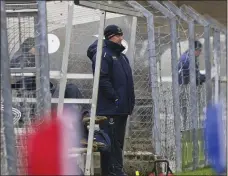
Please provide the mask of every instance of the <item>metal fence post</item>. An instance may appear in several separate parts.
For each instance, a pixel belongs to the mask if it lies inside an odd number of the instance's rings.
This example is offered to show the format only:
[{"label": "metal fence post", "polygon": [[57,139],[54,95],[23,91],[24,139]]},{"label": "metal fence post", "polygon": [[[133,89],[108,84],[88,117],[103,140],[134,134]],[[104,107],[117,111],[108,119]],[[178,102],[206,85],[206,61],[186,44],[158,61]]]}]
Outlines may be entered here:
[{"label": "metal fence post", "polygon": [[196,130],[198,126],[197,123],[197,100],[196,96],[197,96],[196,92],[197,88],[196,89],[196,84],[195,57],[195,48],[194,44],[195,38],[195,30],[194,21],[190,21],[188,24],[189,26],[189,49],[190,65],[189,67],[190,75],[190,115],[192,124],[193,144],[193,169],[194,171],[197,167],[198,163],[198,147],[197,136],[197,132]]},{"label": "metal fence post", "polygon": [[47,20],[46,5],[46,1],[37,1],[38,5],[38,20],[40,36],[39,35],[40,43],[40,48],[39,52],[40,60],[40,65],[41,85],[41,89],[43,100],[43,110],[42,115],[47,115],[50,113],[51,107],[51,101],[50,86],[49,73],[50,67],[48,49],[47,30]]},{"label": "metal fence post", "polygon": [[40,117],[41,113],[40,110],[41,112],[42,103],[41,90],[39,89],[41,86],[41,82],[40,78],[41,80],[40,68],[40,64],[39,47],[39,35],[40,31],[39,33],[38,19],[37,15],[35,16],[34,17],[34,33],[35,43],[36,53],[35,58],[36,74],[36,99],[37,103],[36,112],[38,117]]},{"label": "metal fence post", "polygon": [[214,57],[214,61],[217,73],[215,77],[215,103],[218,103],[219,99],[219,95],[220,89],[219,91],[220,83],[219,85],[220,79],[219,80],[220,76],[220,62],[221,56],[220,39],[220,33],[219,31],[215,29],[213,33],[214,33],[213,36],[213,43]]},{"label": "metal fence post", "polygon": [[[131,32],[131,36],[129,48],[129,60],[132,71],[132,74],[134,74],[134,70],[135,58],[135,42],[136,38],[137,24],[137,17],[133,16],[132,19]],[[129,133],[130,119],[130,115],[127,120],[126,128],[125,139],[129,137]],[[126,148],[126,141],[124,144],[124,152]]]},{"label": "metal fence post", "polygon": [[[195,35],[194,26],[194,22],[192,16],[190,16],[190,17],[185,14],[182,9],[179,8],[170,2],[167,1],[163,3],[171,10],[171,11],[177,15],[183,20],[188,23],[189,35],[189,42],[190,62],[190,80],[190,90],[191,98],[190,102],[191,110],[191,114],[190,114],[192,119],[191,120],[193,124],[193,154],[193,168],[196,168],[198,161],[198,150],[199,152],[198,145],[197,131],[196,130],[198,126],[197,125],[197,108],[196,89],[196,84],[195,65],[195,57],[194,50],[195,52],[194,45]],[[208,67],[209,69],[210,71],[210,67]]]},{"label": "metal fence post", "polygon": [[[228,55],[227,51],[228,43],[227,37],[227,33],[225,33],[225,38],[226,54],[226,116],[228,116],[228,62],[227,53]],[[228,142],[228,121],[226,118],[226,143]],[[228,156],[228,145],[226,144],[226,156]],[[228,175],[228,170],[227,169],[226,174]],[[228,164],[228,161],[227,163],[227,167],[228,168]]]},{"label": "metal fence post", "polygon": [[[204,27],[204,54],[205,60],[206,80],[206,105],[212,101],[212,87],[211,72],[211,68],[210,45],[210,31],[211,29],[209,25],[208,25]],[[207,156],[205,153],[205,165],[207,165]],[[206,146],[206,143],[205,144]]]},{"label": "metal fence post", "polygon": [[135,54],[135,43],[136,39],[137,25],[137,17],[134,17],[133,15],[132,19],[131,32],[131,36],[129,48],[129,59],[132,70],[134,70]]},{"label": "metal fence post", "polygon": [[93,145],[94,131],[95,120],[97,104],[98,93],[99,85],[100,72],[101,64],[102,53],[103,39],[103,33],[105,25],[106,12],[105,11],[101,11],[100,16],[100,23],[99,30],[98,43],[96,57],[96,61],[94,77],[93,90],[92,94],[91,113],[89,129],[88,143],[87,150],[86,160],[85,171],[85,175],[90,175],[91,173],[92,152]]},{"label": "metal fence post", "polygon": [[[149,4],[153,7],[158,10],[165,16],[170,20],[173,20],[175,16],[174,14],[157,1],[148,1]],[[158,103],[158,104],[155,110],[157,119],[156,126],[157,128],[154,128],[155,131],[156,129],[155,135],[157,132],[158,125],[159,127],[159,131],[160,131],[160,117],[159,112],[160,114],[159,100],[157,97],[157,96],[159,92],[158,90],[155,90],[155,92],[152,92],[152,96],[155,96],[156,98],[156,103]],[[157,65],[156,64],[157,62],[155,58],[150,62],[155,62],[153,66],[156,66],[156,67],[153,68],[153,72],[150,74],[153,74],[156,84],[155,84],[157,88],[157,79],[158,81],[157,75]],[[177,53],[176,46],[170,46],[175,49],[172,53],[172,68],[176,67],[178,65],[173,65],[176,63],[173,59],[177,59]],[[176,32],[175,30],[176,26],[173,22],[171,25],[171,26],[173,29],[172,34],[171,32],[172,37],[176,37]],[[176,95],[178,94],[178,89],[176,90],[173,90],[173,94],[174,93],[176,94],[172,96],[176,98],[177,98]],[[173,85],[175,84],[176,76],[175,73],[172,78],[174,78],[175,80],[171,81],[173,82],[172,86]],[[155,52],[155,37],[153,36],[153,43],[154,45],[153,48]],[[158,140],[161,140],[161,136],[160,132],[159,133],[159,135],[157,134],[159,138]],[[156,52],[152,53],[152,54],[156,56]],[[150,37],[151,38],[148,33],[148,37],[150,41]],[[153,34],[154,36],[154,26],[153,27]],[[173,107],[176,107],[176,104],[174,104]],[[177,117],[174,118],[178,118],[178,113],[177,115],[176,113]],[[153,82],[151,82],[151,85],[153,85]],[[156,146],[159,147],[162,145],[159,143],[160,146]],[[153,26],[154,25],[154,21],[151,22],[153,22]],[[160,148],[159,150],[159,155],[160,153]],[[175,129],[176,133],[177,132],[176,130],[178,129]],[[172,43],[173,45],[173,41],[171,41]],[[154,89],[153,87],[152,90]],[[148,24],[150,24],[149,22]],[[155,77],[156,75],[156,79]],[[175,69],[176,71],[176,68]],[[176,142],[176,139],[175,140]],[[179,158],[179,155],[178,156]]]},{"label": "metal fence post", "polygon": [[177,22],[175,18],[173,18],[170,20],[171,30],[171,51],[172,59],[171,63],[172,67],[172,85],[173,103],[174,119],[175,133],[176,157],[176,171],[179,172],[181,171],[182,164],[183,160],[182,162],[181,137],[181,128],[180,109],[179,94],[178,75],[178,69],[177,50]]},{"label": "metal fence post", "polygon": [[171,34],[171,52],[172,58],[171,62],[172,68],[172,88],[173,104],[174,120],[175,134],[176,156],[175,160],[176,166],[176,171],[181,171],[181,163],[182,158],[181,151],[181,138],[180,109],[179,96],[178,77],[178,69],[177,50],[177,22],[175,17],[176,17],[173,12],[163,6],[163,5],[156,1],[148,1],[148,3],[158,10],[169,19]]},{"label": "metal fence post", "polygon": [[153,137],[155,141],[155,154],[160,156],[161,152],[161,143],[160,124],[160,111],[159,113],[160,108],[158,96],[159,95],[158,84],[157,64],[155,42],[154,19],[153,14],[146,9],[138,3],[135,1],[128,1],[128,4],[142,13],[147,20],[148,43],[149,60],[150,76],[150,81],[151,89],[153,104],[154,108],[153,109],[154,116],[151,118],[154,118],[154,123],[152,131]]},{"label": "metal fence post", "polygon": [[148,43],[149,55],[150,75],[151,81],[150,86],[151,84],[151,89],[152,97],[154,105],[154,126],[152,131],[154,136],[155,142],[155,149],[156,155],[161,155],[161,146],[160,119],[160,109],[159,100],[158,95],[159,97],[158,83],[157,62],[155,44],[155,39],[154,22],[154,18],[152,14],[151,14],[147,16]]},{"label": "metal fence post", "polygon": [[14,127],[12,109],[12,94],[11,90],[10,71],[9,59],[8,46],[8,38],[7,31],[6,16],[5,5],[5,1],[1,1],[1,62],[2,86],[2,94],[4,110],[3,111],[3,124],[5,143],[6,148],[7,160],[7,164],[8,174],[11,175],[17,175],[17,163],[16,144],[15,135],[14,131]]},{"label": "metal fence post", "polygon": [[[206,75],[206,99],[207,103],[211,100],[212,96],[212,91],[211,80],[208,79],[211,79],[211,72],[210,56],[210,28],[210,24],[204,17],[199,14],[192,8],[185,5],[182,5],[181,8],[183,10],[192,18],[198,23],[204,27],[205,48],[205,57]],[[194,122],[193,127],[193,146],[194,144],[193,152],[197,157],[193,156],[193,169],[196,169],[197,167],[198,160],[198,151],[197,138],[197,134],[195,128],[196,126],[197,128],[197,121],[192,121]],[[198,103],[194,99],[195,96],[194,91],[191,91],[191,108],[192,106],[192,105],[196,105]],[[196,117],[195,113],[196,109],[194,107],[191,111],[191,116],[192,118]],[[192,88],[193,90],[195,86],[191,86]],[[192,81],[193,85],[195,82],[193,83]]]},{"label": "metal fence post", "polygon": [[[225,36],[225,44],[227,49],[227,30],[225,26],[219,23],[219,22],[208,15],[204,15],[204,18],[205,16],[207,22],[209,23],[211,28],[213,28],[214,32],[213,46],[214,48],[214,56],[216,68],[217,73],[215,79],[215,86],[216,90],[215,92],[217,95],[215,95],[215,102],[217,102],[218,101],[220,96],[218,95],[219,93],[220,92],[219,88],[220,80],[219,76],[221,76],[220,73],[220,64],[221,54],[220,35],[220,33],[223,33]],[[226,59],[226,76],[225,78],[227,90],[226,88],[226,100],[225,106],[226,114],[227,116],[227,107],[228,107],[227,103],[228,97],[227,91],[228,89],[227,85],[228,70],[227,72],[228,66],[227,57]],[[209,50],[208,53],[210,53],[210,49],[209,47],[205,46],[205,50],[206,48]],[[228,127],[228,120],[226,120],[226,127]],[[226,141],[228,136],[227,134],[228,130],[226,130]],[[210,37],[210,32],[208,35],[208,42]],[[211,98],[212,96],[212,89],[210,92]],[[228,152],[228,147],[226,147],[227,149],[227,154]],[[208,162],[206,157],[206,164]],[[218,63],[218,67],[217,65]]]},{"label": "metal fence post", "polygon": [[71,39],[72,27],[73,19],[74,5],[72,1],[70,2],[69,0],[68,9],[68,16],[67,21],[68,19],[65,29],[66,27],[65,41],[65,45],[63,55],[61,71],[62,76],[60,80],[59,96],[58,109],[58,115],[60,116],[62,113],[64,104],[64,100],[65,90],[67,80],[68,58],[69,60],[70,44]]},{"label": "metal fence post", "polygon": [[206,102],[207,104],[212,101],[212,90],[211,73],[211,68],[210,51],[210,31],[211,29],[209,25],[208,25],[204,27],[204,52],[205,62],[206,78]]}]

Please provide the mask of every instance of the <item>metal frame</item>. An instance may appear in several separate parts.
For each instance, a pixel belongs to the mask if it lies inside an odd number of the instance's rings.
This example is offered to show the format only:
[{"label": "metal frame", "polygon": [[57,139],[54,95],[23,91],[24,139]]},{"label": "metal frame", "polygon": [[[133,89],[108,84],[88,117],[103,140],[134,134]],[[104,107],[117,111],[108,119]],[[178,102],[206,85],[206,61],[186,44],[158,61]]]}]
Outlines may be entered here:
[{"label": "metal frame", "polygon": [[40,33],[39,40],[40,38],[39,58],[40,56],[40,75],[42,79],[41,80],[41,91],[43,99],[43,110],[42,115],[44,115],[44,114],[50,117],[51,107],[51,100],[50,85],[49,74],[50,66],[48,50],[47,30],[47,18],[46,5],[46,1],[41,1],[37,0],[38,8],[38,18],[39,20],[38,25]]},{"label": "metal frame", "polygon": [[166,8],[160,3],[156,1],[147,1],[149,4],[159,11],[165,16],[170,19],[174,18],[175,17],[174,13],[170,11]]},{"label": "metal frame", "polygon": [[23,10],[6,10],[6,16],[9,17],[18,17],[19,13],[20,15],[20,17],[29,16],[33,16],[37,15],[38,11],[37,9],[33,9],[29,10],[30,9],[27,9]]},{"label": "metal frame", "polygon": [[[131,33],[130,43],[128,52],[129,54],[129,60],[132,71],[132,74],[134,74],[134,70],[135,54],[135,45],[137,30],[137,17],[133,16],[132,18]],[[130,114],[127,120],[126,126],[125,139],[129,137],[129,132],[130,118]],[[124,144],[124,152],[126,148],[126,141]]]},{"label": "metal frame", "polygon": [[182,154],[181,151],[181,137],[180,110],[179,94],[178,77],[178,72],[177,47],[177,22],[175,14],[171,11],[158,2],[156,1],[148,1],[149,4],[158,10],[165,16],[169,19],[171,34],[171,54],[172,58],[171,62],[172,70],[172,86],[173,104],[174,120],[175,132],[176,158],[175,157],[176,167],[176,171],[178,172],[182,170],[181,167]]},{"label": "metal frame", "polygon": [[137,17],[133,16],[132,18],[131,33],[130,37],[131,35],[129,49],[128,54],[129,52],[129,58],[130,58],[129,60],[132,70],[134,70],[134,63],[135,59],[134,61],[135,55],[135,44],[137,29]]},{"label": "metal frame", "polygon": [[96,57],[96,61],[94,77],[93,89],[92,96],[92,101],[90,122],[89,131],[88,142],[86,158],[85,171],[85,175],[89,175],[93,173],[94,173],[94,168],[91,168],[92,162],[93,161],[92,156],[93,141],[94,135],[95,119],[97,106],[97,102],[99,85],[100,72],[102,55],[103,37],[103,33],[105,25],[106,13],[105,11],[101,11],[100,14],[100,20],[98,42]]},{"label": "metal frame", "polygon": [[205,26],[209,25],[209,24],[202,15],[197,12],[192,8],[186,5],[183,5],[179,8],[188,15],[198,23],[203,26]]},{"label": "metal frame", "polygon": [[219,89],[220,85],[219,83],[227,81],[227,78],[223,77],[221,77],[220,72],[220,66],[221,54],[220,33],[222,33],[226,35],[227,32],[225,26],[224,26],[221,24],[219,22],[208,15],[204,15],[204,16],[209,23],[210,23],[212,28],[213,28],[213,42],[215,63],[217,70],[217,74],[215,78],[215,102],[218,102],[219,100],[219,94],[220,90]]},{"label": "metal frame", "polygon": [[199,152],[198,145],[197,137],[198,135],[196,130],[198,127],[198,119],[196,119],[197,115],[197,95],[196,78],[196,74],[195,69],[196,71],[195,64],[195,48],[194,44],[195,38],[195,30],[194,28],[195,26],[193,21],[189,22],[189,47],[190,65],[190,88],[190,115],[192,124],[193,136],[193,170],[195,170],[198,166],[198,150]]},{"label": "metal frame", "polygon": [[[227,36],[227,32],[226,34],[226,38],[225,36],[226,40],[225,39],[226,47],[226,116],[228,112],[227,113],[228,109],[228,60],[227,55],[228,55],[227,51],[228,43]],[[228,120],[226,120],[226,159],[228,156],[228,143],[227,145],[228,141]],[[227,176],[228,174],[228,170],[226,170]],[[226,165],[228,166],[228,161]]]},{"label": "metal frame", "polygon": [[[68,98],[70,99],[64,99],[64,103],[75,104],[90,104],[92,102],[91,99],[72,99]],[[29,103],[37,103],[37,102],[36,98],[26,98],[12,97],[12,101],[15,102],[23,102],[25,101]],[[52,98],[51,101],[51,103],[58,103],[59,101],[59,99],[57,98]]]},{"label": "metal frame", "polygon": [[142,13],[147,20],[148,41],[148,45],[149,51],[148,49],[149,55],[150,71],[151,81],[151,86],[153,85],[153,87],[151,87],[152,92],[152,99],[154,103],[154,113],[152,118],[154,118],[154,125],[152,130],[153,138],[155,141],[155,153],[156,155],[160,155],[161,146],[161,142],[160,140],[161,138],[160,133],[157,128],[160,128],[160,114],[159,110],[160,108],[159,104],[159,100],[157,96],[159,95],[158,85],[157,81],[158,79],[156,57],[155,41],[154,26],[154,17],[152,13],[150,12],[137,2],[135,1],[128,1],[128,4],[132,6],[134,8]]},{"label": "metal frame", "polygon": [[106,3],[103,1],[89,1],[79,0],[77,4],[75,5],[79,5],[91,8],[96,9],[102,10],[107,12],[116,13],[124,15],[134,16],[138,17],[142,17],[143,15],[139,12],[136,10],[129,8],[121,6],[115,4],[111,4],[111,5],[107,3]]},{"label": "metal frame", "polygon": [[214,29],[213,32],[213,42],[214,58],[214,62],[217,73],[215,76],[215,100],[214,98],[215,103],[218,103],[219,101],[220,83],[220,69],[221,55],[220,38],[220,32],[216,29]]},{"label": "metal frame", "polygon": [[[73,73],[67,73],[66,76],[67,79],[93,79],[93,74],[89,74]],[[34,76],[37,74],[33,72],[31,72],[29,71],[24,73],[18,70],[14,70],[13,74],[12,72],[11,75],[13,77],[22,76],[22,75],[26,77],[27,76]],[[61,79],[62,77],[62,75],[60,71],[50,71],[50,78],[57,79]]]},{"label": "metal frame", "polygon": [[[35,59],[36,75],[35,73],[36,78],[36,93],[37,103],[38,101],[37,106],[37,115],[40,116],[41,114],[41,104],[38,102],[42,102],[42,98],[41,96],[42,94],[41,89],[37,89],[39,87],[41,87],[41,82],[40,77],[41,79],[40,66],[41,66],[40,63],[40,57],[38,53],[39,49],[39,35],[40,31],[39,33],[38,23],[38,19],[37,15],[35,16],[34,17],[34,33],[36,52]],[[12,72],[12,69],[11,70]],[[24,71],[23,72],[24,74]]]},{"label": "metal frame", "polygon": [[227,31],[226,27],[213,18],[207,14],[205,14],[204,17],[210,24],[212,28],[213,28],[223,33],[224,34],[228,33],[227,32]]},{"label": "metal frame", "polygon": [[[182,10],[186,13],[198,23],[204,27],[204,40],[205,38],[204,45],[204,55],[205,59],[206,75],[206,102],[207,104],[211,102],[212,100],[212,86],[211,73],[210,48],[210,23],[207,22],[203,16],[199,14],[193,9],[185,5],[183,5],[182,7],[181,5],[181,10]],[[194,164],[194,168],[193,169],[197,168],[197,163],[195,163],[198,161],[195,157]],[[194,140],[196,139],[197,135],[195,131],[194,132]],[[207,164],[207,156],[204,157],[206,157],[205,164]],[[197,124],[194,124],[194,130],[195,128]],[[193,147],[197,147],[196,143]],[[191,97],[193,96],[192,94]]]},{"label": "metal frame", "polygon": [[16,144],[16,140],[14,131],[14,127],[12,109],[12,95],[11,91],[10,74],[10,69],[8,47],[7,23],[6,21],[5,2],[6,1],[1,1],[1,68],[2,78],[4,85],[2,89],[2,94],[4,110],[3,113],[3,124],[4,130],[5,146],[7,158],[7,165],[8,175],[17,175],[17,161]]},{"label": "metal frame", "polygon": [[[20,68],[10,68],[11,73],[36,73],[37,69],[36,71],[36,67],[30,67],[26,68],[22,68],[24,69]],[[37,51],[39,51],[38,49]]]},{"label": "metal frame", "polygon": [[181,8],[183,10],[190,16],[198,23],[203,26],[204,26],[204,37],[205,41],[204,45],[205,55],[205,59],[206,77],[206,102],[208,103],[212,101],[212,88],[211,71],[211,64],[210,57],[211,59],[210,52],[210,35],[211,25],[203,16],[199,14],[193,9],[192,8],[185,5],[182,5]]},{"label": "metal frame", "polygon": [[73,1],[69,1],[68,4],[68,14],[67,23],[65,29],[66,27],[65,41],[65,45],[63,53],[62,65],[61,72],[62,77],[60,79],[59,97],[58,107],[57,112],[58,116],[61,116],[63,109],[64,100],[65,90],[67,79],[68,59],[69,60],[70,45],[72,30],[73,16],[74,10],[74,6]]},{"label": "metal frame", "polygon": [[[224,34],[225,36],[225,44],[227,47],[227,28],[216,20],[211,17],[208,15],[204,15],[204,16],[209,23],[210,23],[214,33],[213,36],[213,46],[215,50],[214,55],[215,60],[216,58],[217,70],[218,68],[217,73],[218,73],[216,78],[215,79],[221,83],[222,82],[226,82],[226,103],[225,108],[227,112],[228,102],[228,92],[227,94],[228,88],[228,59],[226,56],[226,77],[220,77],[219,79],[220,73],[220,64],[219,59],[221,59],[221,55],[220,36],[220,32]],[[218,103],[219,99],[218,90],[219,92],[219,83],[217,83],[215,87],[216,88],[215,92],[216,93],[215,97],[215,102]],[[228,140],[228,120],[226,120],[226,143]],[[228,147],[226,147],[226,153],[228,153]],[[225,172],[228,174],[228,171]],[[217,94],[216,91],[218,92]]]}]

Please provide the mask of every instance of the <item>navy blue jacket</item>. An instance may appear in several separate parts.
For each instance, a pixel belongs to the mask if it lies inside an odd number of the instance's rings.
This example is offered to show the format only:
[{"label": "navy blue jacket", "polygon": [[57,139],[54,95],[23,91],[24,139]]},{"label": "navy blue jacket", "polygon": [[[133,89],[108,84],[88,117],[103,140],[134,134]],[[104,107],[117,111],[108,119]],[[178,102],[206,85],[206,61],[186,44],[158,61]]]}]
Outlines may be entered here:
[{"label": "navy blue jacket", "polygon": [[[179,85],[184,85],[189,84],[190,80],[190,70],[189,72],[190,64],[190,59],[188,51],[187,51],[182,55],[181,56],[179,60],[178,67],[178,77]],[[205,82],[205,75],[200,73],[198,63],[197,65],[197,61],[194,63],[196,63],[195,67],[196,71],[196,85],[200,85]]]},{"label": "navy blue jacket", "polygon": [[[103,48],[101,66],[98,97],[97,108],[97,115],[104,115],[108,116],[115,115],[130,115],[132,112],[134,107],[135,101],[134,87],[133,80],[132,71],[128,59],[122,52],[125,48],[122,46],[108,40],[104,40],[103,44]],[[87,55],[92,62],[92,68],[94,74],[95,68],[96,57],[97,47],[97,40],[91,45],[90,45],[87,51]],[[118,98],[118,102],[114,101]]]}]

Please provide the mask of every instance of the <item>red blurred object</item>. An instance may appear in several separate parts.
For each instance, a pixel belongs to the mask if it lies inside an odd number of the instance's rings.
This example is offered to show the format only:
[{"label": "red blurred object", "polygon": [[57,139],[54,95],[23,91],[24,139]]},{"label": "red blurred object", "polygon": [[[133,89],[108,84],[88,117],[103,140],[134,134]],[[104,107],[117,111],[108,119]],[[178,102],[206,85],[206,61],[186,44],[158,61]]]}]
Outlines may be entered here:
[{"label": "red blurred object", "polygon": [[[28,166],[27,167],[27,174],[30,175],[62,175],[61,160],[61,147],[60,143],[61,125],[60,121],[56,118],[53,119],[49,121],[46,121],[40,125],[34,133],[30,134],[26,134],[20,137],[21,141],[23,140],[24,145],[22,153],[24,157],[22,162],[24,163],[24,167]],[[27,156],[25,152],[25,150],[27,152]]]},{"label": "red blurred object", "polygon": [[28,151],[29,155],[28,160],[28,175],[61,175],[60,153],[60,125],[59,120],[56,119],[52,121],[51,120],[50,124],[45,124],[40,128],[38,132],[31,136],[31,137],[28,141]]},{"label": "red blurred object", "polygon": [[21,153],[23,159],[18,161],[23,164],[19,171],[21,175],[82,175],[83,173],[82,169],[79,166],[74,158],[69,157],[68,151],[73,147],[76,147],[79,142],[81,138],[80,130],[80,124],[78,118],[80,117],[78,111],[72,108],[65,107],[62,115],[58,117],[56,112],[52,110],[51,118],[45,117],[41,119],[45,119],[41,125],[34,124],[26,129],[31,129],[19,137],[19,142],[22,147],[18,153]]}]

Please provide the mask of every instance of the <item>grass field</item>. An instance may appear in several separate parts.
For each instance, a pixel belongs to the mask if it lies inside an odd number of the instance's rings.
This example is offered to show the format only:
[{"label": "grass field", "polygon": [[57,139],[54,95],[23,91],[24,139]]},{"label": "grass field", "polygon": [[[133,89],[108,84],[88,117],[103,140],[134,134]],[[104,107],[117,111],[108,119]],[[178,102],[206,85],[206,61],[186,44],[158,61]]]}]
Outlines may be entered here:
[{"label": "grass field", "polygon": [[177,175],[181,176],[182,175],[190,175],[188,176],[194,175],[198,175],[211,176],[215,176],[216,175],[211,168],[201,168],[203,169],[199,169],[194,171],[188,171],[180,173],[173,174],[176,176]]}]

